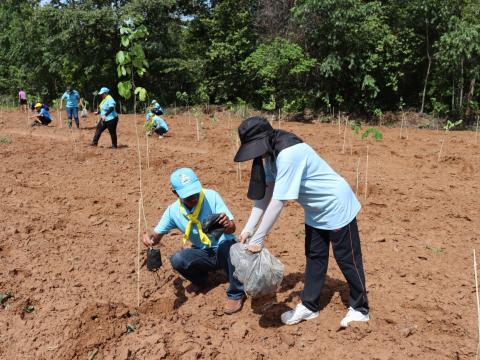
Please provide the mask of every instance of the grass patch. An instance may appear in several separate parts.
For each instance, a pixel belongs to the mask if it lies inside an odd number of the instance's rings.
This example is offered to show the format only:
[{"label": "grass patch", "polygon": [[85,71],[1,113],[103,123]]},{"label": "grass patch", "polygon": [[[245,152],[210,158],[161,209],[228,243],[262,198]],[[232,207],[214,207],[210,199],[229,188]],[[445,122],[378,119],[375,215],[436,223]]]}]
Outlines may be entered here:
[{"label": "grass patch", "polygon": [[7,136],[0,136],[0,144],[5,144],[3,145],[11,144],[12,140]]}]

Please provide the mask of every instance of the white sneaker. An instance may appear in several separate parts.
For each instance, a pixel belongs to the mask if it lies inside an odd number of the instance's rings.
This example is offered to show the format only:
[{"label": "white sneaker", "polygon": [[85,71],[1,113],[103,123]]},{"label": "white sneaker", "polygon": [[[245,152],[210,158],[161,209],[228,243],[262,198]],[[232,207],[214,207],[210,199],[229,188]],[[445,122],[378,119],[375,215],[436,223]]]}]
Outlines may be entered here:
[{"label": "white sneaker", "polygon": [[159,135],[159,139],[163,139],[164,137],[161,135]]},{"label": "white sneaker", "polygon": [[345,317],[341,320],[340,325],[341,327],[346,328],[350,322],[355,321],[366,322],[370,320],[369,314],[366,314],[366,315],[361,312],[356,310],[351,307],[349,307],[348,311]]},{"label": "white sneaker", "polygon": [[304,320],[308,320],[313,319],[319,316],[319,312],[314,312],[305,307],[301,302],[295,308],[295,309],[285,312],[281,315],[281,320],[283,324],[289,325],[293,325],[298,323]]}]

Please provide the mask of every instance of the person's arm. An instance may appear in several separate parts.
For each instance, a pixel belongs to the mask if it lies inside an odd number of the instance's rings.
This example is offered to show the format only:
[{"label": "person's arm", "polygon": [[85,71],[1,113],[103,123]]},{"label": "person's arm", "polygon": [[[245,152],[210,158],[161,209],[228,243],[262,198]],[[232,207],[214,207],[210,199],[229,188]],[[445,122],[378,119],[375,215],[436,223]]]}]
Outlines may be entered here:
[{"label": "person's arm", "polygon": [[149,246],[153,246],[158,244],[165,234],[159,234],[154,231],[153,232],[151,235],[149,235],[145,233],[142,240],[143,244],[148,247]]},{"label": "person's arm", "polygon": [[248,220],[241,233],[238,239],[240,243],[244,243],[255,233],[255,229],[263,215],[269,204],[271,200],[273,192],[274,186],[274,182],[267,182],[266,190],[264,198],[260,200],[256,200],[255,202]]},{"label": "person's arm", "polygon": [[251,251],[257,251],[261,250],[265,238],[279,217],[284,206],[285,201],[281,200],[272,199],[266,210],[264,214],[261,222],[257,230],[250,240],[248,244]]}]

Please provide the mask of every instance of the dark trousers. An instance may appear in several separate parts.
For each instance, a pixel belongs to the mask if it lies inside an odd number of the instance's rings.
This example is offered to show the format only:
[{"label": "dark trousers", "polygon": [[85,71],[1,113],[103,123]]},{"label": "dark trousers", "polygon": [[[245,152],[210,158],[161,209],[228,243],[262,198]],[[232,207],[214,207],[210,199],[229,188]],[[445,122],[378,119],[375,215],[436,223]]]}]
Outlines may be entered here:
[{"label": "dark trousers", "polygon": [[202,249],[190,248],[179,251],[173,255],[170,259],[173,268],[177,271],[184,277],[196,285],[203,286],[207,283],[209,272],[219,269],[223,269],[228,277],[229,285],[227,292],[228,298],[237,300],[244,296],[243,286],[233,275],[235,269],[230,260],[230,247],[237,242],[234,240],[225,240],[216,248]]},{"label": "dark trousers", "polygon": [[159,135],[161,136],[163,135],[167,132],[163,127],[159,127],[155,129],[154,132]]},{"label": "dark trousers", "polygon": [[97,125],[95,134],[93,139],[92,142],[93,145],[97,145],[100,137],[103,132],[107,129],[109,129],[108,130],[110,134],[112,143],[112,147],[116,148],[117,146],[117,137],[116,130],[118,122],[118,117],[115,118],[109,121],[99,121]]},{"label": "dark trousers", "polygon": [[363,266],[359,235],[356,220],[355,218],[351,223],[342,228],[334,230],[321,230],[305,225],[305,244],[306,266],[304,284],[304,289],[301,294],[302,305],[315,312],[319,310],[319,304],[320,294],[324,284],[328,265],[329,253],[329,244],[332,243],[332,247],[335,258],[338,265],[348,283],[350,289],[349,300],[349,306],[365,314],[369,312],[369,308],[365,284],[365,278]]}]

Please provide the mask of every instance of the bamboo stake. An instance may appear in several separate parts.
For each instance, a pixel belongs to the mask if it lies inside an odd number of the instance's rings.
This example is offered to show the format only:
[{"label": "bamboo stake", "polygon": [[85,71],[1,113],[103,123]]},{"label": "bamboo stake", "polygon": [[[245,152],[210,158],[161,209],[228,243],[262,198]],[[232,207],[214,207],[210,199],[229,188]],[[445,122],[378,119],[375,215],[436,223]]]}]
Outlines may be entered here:
[{"label": "bamboo stake", "polygon": [[137,307],[141,306],[140,305],[140,253],[141,249],[140,245],[141,237],[141,204],[143,200],[141,196],[140,195],[138,210],[138,221],[137,242],[137,265],[136,263],[137,271]]},{"label": "bamboo stake", "polygon": [[346,135],[347,129],[347,125],[348,117],[345,118],[344,134],[343,139],[342,154],[345,154]]},{"label": "bamboo stake", "polygon": [[146,159],[147,169],[149,169],[149,137],[147,133],[145,133],[146,141]]},{"label": "bamboo stake", "polygon": [[477,117],[476,128],[475,142],[477,145],[478,141],[478,135],[479,125],[479,121],[480,115],[475,116]]},{"label": "bamboo stake", "polygon": [[197,142],[201,141],[200,140],[200,134],[199,123],[198,116],[195,116],[196,122],[196,130]]},{"label": "bamboo stake", "polygon": [[365,185],[364,198],[366,201],[367,197],[368,181],[368,163],[369,157],[368,152],[369,154],[369,148],[367,144],[366,158],[366,162],[365,179]]},{"label": "bamboo stake", "polygon": [[356,188],[355,192],[356,196],[358,194],[359,182],[359,171],[360,159],[359,157],[357,161],[356,172]]},{"label": "bamboo stake", "polygon": [[476,295],[477,307],[477,319],[478,335],[477,339],[478,341],[476,355],[476,359],[478,359],[480,346],[480,301],[479,297],[478,284],[477,267],[475,249],[473,249],[474,270],[475,282]]},{"label": "bamboo stake", "polygon": [[338,111],[338,122],[337,120],[338,126],[338,133],[340,136],[341,132],[341,113],[342,112]]},{"label": "bamboo stake", "polygon": [[445,134],[442,138],[442,141],[440,150],[437,158],[437,162],[439,162],[441,158],[441,155],[445,140],[446,135]]},{"label": "bamboo stake", "polygon": [[404,117],[404,112],[402,111],[401,125],[400,132],[400,139],[402,139],[402,135],[403,129],[404,120],[405,116]]}]

